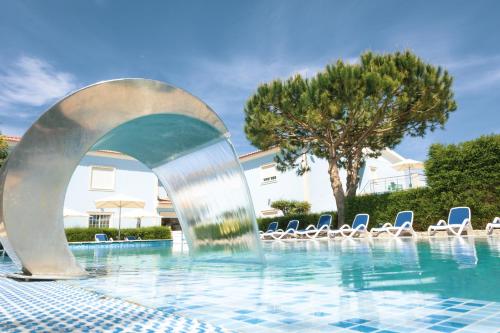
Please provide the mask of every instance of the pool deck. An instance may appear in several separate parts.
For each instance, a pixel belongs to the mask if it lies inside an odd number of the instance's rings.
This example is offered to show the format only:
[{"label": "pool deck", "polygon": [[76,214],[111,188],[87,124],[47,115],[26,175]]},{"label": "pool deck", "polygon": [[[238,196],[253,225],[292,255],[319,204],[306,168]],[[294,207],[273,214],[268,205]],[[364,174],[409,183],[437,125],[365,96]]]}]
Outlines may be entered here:
[{"label": "pool deck", "polygon": [[225,333],[231,331],[194,319],[178,316],[142,306],[69,285],[63,282],[16,282],[3,276],[13,271],[9,269],[3,269],[0,265],[0,332],[4,333],[39,332],[139,332],[151,333],[155,332],[188,333]]}]

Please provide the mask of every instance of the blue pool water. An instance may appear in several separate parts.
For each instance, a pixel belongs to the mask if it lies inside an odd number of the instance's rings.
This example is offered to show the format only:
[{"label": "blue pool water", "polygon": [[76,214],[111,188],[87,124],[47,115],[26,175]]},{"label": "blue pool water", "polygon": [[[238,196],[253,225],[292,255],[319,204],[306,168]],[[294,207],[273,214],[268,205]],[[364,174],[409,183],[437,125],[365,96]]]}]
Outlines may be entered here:
[{"label": "blue pool water", "polygon": [[495,332],[500,332],[500,238],[438,238],[428,241],[380,239],[375,240],[297,241],[264,243],[267,265],[246,264],[237,259],[233,262],[221,261],[214,257],[203,257],[193,261],[186,252],[176,252],[169,241],[136,247],[98,246],[78,246],[72,248],[77,258],[91,274],[93,278],[68,282],[75,285],[158,309],[166,313],[202,320],[212,324],[243,332]]},{"label": "blue pool water", "polygon": [[267,242],[263,244],[267,262],[265,266],[238,262],[219,261],[213,257],[204,257],[193,261],[186,253],[176,253],[169,242],[138,248],[73,248],[76,257],[95,278],[71,282],[72,283],[167,312],[204,320],[213,324],[245,332],[280,332],[301,331],[316,332],[357,331],[366,332],[377,331],[410,332],[417,330],[450,332],[459,331],[479,332],[500,330],[500,239],[438,238],[428,241],[382,239],[378,240],[307,241]]}]

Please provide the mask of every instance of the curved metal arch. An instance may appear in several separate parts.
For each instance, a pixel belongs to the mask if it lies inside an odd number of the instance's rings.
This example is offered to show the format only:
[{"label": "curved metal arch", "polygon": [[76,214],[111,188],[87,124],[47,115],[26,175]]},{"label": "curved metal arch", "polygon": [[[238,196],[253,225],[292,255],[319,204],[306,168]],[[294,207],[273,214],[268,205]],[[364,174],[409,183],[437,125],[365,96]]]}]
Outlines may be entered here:
[{"label": "curved metal arch", "polygon": [[[34,123],[11,154],[0,175],[1,198],[0,203],[0,238],[11,255],[18,258],[25,273],[29,275],[67,277],[86,275],[84,271],[76,261],[67,244],[62,213],[67,185],[78,163],[90,149],[110,149],[126,153],[138,159],[153,170],[159,170],[167,163],[217,142],[227,140],[228,131],[216,113],[200,100],[180,89],[158,81],[139,79],[121,79],[98,83],[82,89],[64,98],[53,106]],[[245,242],[252,242],[257,238],[255,217],[253,212],[246,212],[246,229]],[[237,165],[238,181],[244,193],[243,197],[251,202],[247,185],[236,155],[231,145],[231,160]]]}]

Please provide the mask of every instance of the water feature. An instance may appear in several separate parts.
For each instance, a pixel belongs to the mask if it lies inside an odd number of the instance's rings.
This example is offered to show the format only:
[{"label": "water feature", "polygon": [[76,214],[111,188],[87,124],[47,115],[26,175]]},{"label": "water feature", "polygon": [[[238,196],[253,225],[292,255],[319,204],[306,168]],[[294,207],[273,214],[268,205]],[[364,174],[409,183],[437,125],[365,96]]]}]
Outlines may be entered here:
[{"label": "water feature", "polygon": [[161,82],[141,79],[123,79],[98,83],[78,91],[62,99],[41,116],[26,133],[9,157],[0,174],[0,240],[13,258],[18,257],[25,274],[45,278],[79,277],[86,274],[68,249],[64,232],[63,209],[66,188],[73,172],[82,157],[90,150],[111,150],[132,156],[155,172],[171,198],[193,253],[209,250],[223,250],[230,254],[250,250],[256,262],[262,259],[253,207],[244,175],[230,141],[228,132],[221,120],[206,104],[184,91]]},{"label": "water feature", "polygon": [[230,253],[250,250],[257,255],[258,259],[262,260],[260,241],[255,239],[254,227],[255,219],[250,193],[246,187],[240,185],[246,181],[240,165],[234,158],[235,153],[232,146],[228,140],[224,138],[201,148],[190,154],[185,155],[153,169],[166,189],[169,196],[174,203],[176,211],[191,252],[198,253],[215,250],[222,250]]}]

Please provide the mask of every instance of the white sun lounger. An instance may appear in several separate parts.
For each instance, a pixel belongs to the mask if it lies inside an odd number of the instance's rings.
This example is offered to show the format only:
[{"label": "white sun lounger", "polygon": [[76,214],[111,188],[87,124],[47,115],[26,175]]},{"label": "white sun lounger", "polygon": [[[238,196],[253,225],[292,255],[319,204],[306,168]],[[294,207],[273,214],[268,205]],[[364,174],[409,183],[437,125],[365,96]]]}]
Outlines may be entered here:
[{"label": "white sun lounger", "polygon": [[441,220],[435,225],[429,226],[428,231],[428,235],[430,236],[434,235],[437,231],[445,231],[450,232],[456,236],[460,236],[465,230],[467,233],[467,235],[471,234],[473,230],[471,223],[471,213],[469,207],[455,207],[450,210],[448,218],[448,222]]},{"label": "white sun lounger", "polygon": [[262,239],[266,238],[267,237],[271,237],[272,233],[276,232],[278,228],[278,222],[271,222],[268,226],[267,231],[265,232],[259,231],[260,237]]},{"label": "white sun lounger", "polygon": [[339,236],[351,238],[355,236],[362,236],[360,235],[370,236],[370,233],[368,232],[369,214],[357,214],[354,218],[352,225],[352,227],[346,224],[342,226],[337,230],[332,230],[328,232],[329,237],[334,238],[337,236]]},{"label": "white sun lounger", "polygon": [[297,220],[290,220],[288,224],[285,231],[281,230],[277,230],[277,231],[271,234],[271,237],[276,240],[279,240],[284,238],[285,237],[292,237],[296,235],[297,234],[297,230],[299,226],[299,221]]},{"label": "white sun lounger", "polygon": [[372,236],[377,236],[384,232],[390,233],[389,234],[394,237],[399,237],[402,233],[406,232],[410,233],[414,237],[416,237],[416,234],[412,227],[414,214],[413,215],[413,211],[402,211],[397,214],[395,221],[393,226],[391,223],[385,223],[382,227],[378,228],[372,228],[371,231]]},{"label": "white sun lounger", "polygon": [[95,234],[94,236],[95,242],[113,242],[113,239],[108,237],[106,234],[102,233],[98,234]]},{"label": "white sun lounger", "polygon": [[328,234],[332,220],[332,216],[328,214],[323,214],[325,215],[321,215],[316,226],[312,225],[312,224],[308,226],[305,230],[299,231],[298,230],[297,235],[302,236],[306,236],[306,237],[311,239],[319,237],[321,233],[325,233],[327,237],[329,235]]},{"label": "white sun lounger", "polygon": [[500,217],[495,217],[493,221],[492,222],[487,224],[486,229],[487,234],[490,235],[493,233],[494,229],[500,229]]}]

